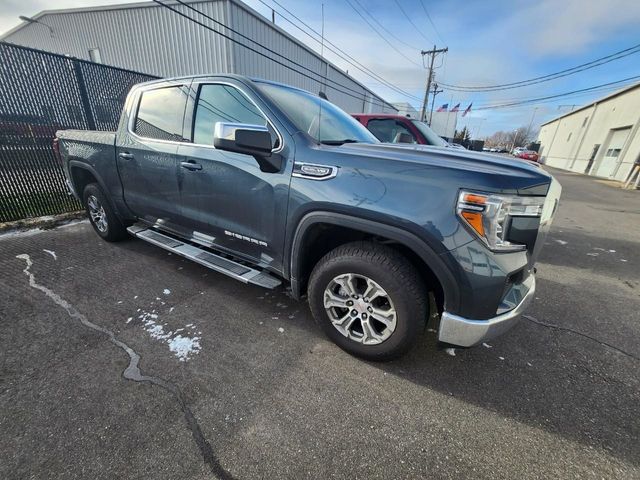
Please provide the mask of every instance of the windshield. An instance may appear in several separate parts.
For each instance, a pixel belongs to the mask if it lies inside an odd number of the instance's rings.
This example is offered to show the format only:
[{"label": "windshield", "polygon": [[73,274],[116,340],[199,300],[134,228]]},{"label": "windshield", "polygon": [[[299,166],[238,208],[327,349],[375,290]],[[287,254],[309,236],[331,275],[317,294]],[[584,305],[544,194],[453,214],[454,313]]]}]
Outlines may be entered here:
[{"label": "windshield", "polygon": [[448,145],[446,141],[436,134],[426,123],[416,120],[412,120],[412,122],[415,126],[425,138],[429,145],[446,147]]},{"label": "windshield", "polygon": [[378,143],[377,139],[363,126],[356,120],[338,107],[331,103],[307,92],[278,85],[257,82],[259,89],[265,94],[276,104],[298,129],[310,135],[317,143],[338,144],[351,142]]}]

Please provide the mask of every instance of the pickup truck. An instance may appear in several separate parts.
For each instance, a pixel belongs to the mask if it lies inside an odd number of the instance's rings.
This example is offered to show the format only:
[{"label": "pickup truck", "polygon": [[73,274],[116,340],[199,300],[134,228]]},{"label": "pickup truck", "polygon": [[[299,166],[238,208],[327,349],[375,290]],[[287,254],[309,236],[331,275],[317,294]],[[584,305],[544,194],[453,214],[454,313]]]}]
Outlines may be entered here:
[{"label": "pickup truck", "polygon": [[329,338],[346,351],[366,359],[383,361],[402,355],[412,347],[429,321],[433,322],[441,345],[472,347],[511,328],[535,293],[535,263],[556,210],[562,187],[544,170],[514,160],[447,148],[410,144],[383,144],[351,116],[323,98],[290,86],[232,75],[195,76],[150,82],[134,86],[126,100],[117,132],[59,130],[54,141],[70,187],[86,207],[93,229],[106,241],[118,241],[130,234],[237,280],[271,289],[287,283],[294,298],[307,297],[314,318]]},{"label": "pickup truck", "polygon": [[[382,142],[391,143],[413,143],[444,147],[453,145],[445,141],[432,130],[426,123],[400,115],[390,114],[353,114],[351,115],[370,131],[376,138]],[[465,149],[461,145],[460,148]]]}]

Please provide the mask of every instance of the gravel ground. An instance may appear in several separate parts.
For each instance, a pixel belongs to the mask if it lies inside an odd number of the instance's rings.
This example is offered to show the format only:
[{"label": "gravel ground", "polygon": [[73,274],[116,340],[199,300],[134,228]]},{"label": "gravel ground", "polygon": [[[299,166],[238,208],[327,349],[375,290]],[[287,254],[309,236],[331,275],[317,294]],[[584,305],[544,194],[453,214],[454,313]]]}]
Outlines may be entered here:
[{"label": "gravel ground", "polygon": [[55,229],[0,236],[0,279],[2,328],[0,332],[0,478],[144,478],[163,479],[238,478],[396,479],[405,478],[640,478],[640,192],[628,192],[592,178],[554,171],[564,188],[562,203],[538,266],[539,287],[535,302],[515,329],[486,345],[449,354],[436,348],[435,333],[427,329],[418,347],[403,359],[387,364],[367,363],[347,355],[327,340],[313,322],[306,304],[289,299],[284,289],[271,292],[239,283],[136,239],[110,245],[100,240],[85,221]]}]

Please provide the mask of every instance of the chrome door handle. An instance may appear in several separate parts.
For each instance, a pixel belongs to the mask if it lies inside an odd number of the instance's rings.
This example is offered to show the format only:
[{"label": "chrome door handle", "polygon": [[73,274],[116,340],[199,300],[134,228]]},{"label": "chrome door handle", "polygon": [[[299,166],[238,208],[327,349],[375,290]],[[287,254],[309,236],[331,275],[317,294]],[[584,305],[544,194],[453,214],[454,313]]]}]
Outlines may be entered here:
[{"label": "chrome door handle", "polygon": [[126,152],[121,152],[120,154],[119,152],[119,157],[125,159],[133,159],[134,157],[134,155],[130,153]]},{"label": "chrome door handle", "polygon": [[202,170],[202,165],[194,162],[188,162],[184,161],[186,162],[181,162],[181,167],[194,171],[197,170]]}]

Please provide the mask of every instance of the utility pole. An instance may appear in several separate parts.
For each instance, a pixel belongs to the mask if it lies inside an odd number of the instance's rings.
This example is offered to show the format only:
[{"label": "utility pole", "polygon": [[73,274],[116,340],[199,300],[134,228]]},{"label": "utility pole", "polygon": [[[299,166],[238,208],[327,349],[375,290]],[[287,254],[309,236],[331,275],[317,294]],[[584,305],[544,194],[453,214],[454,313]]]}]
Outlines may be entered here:
[{"label": "utility pole", "polygon": [[431,126],[432,120],[432,116],[434,108],[435,98],[438,93],[441,93],[445,90],[438,90],[438,84],[434,82],[433,86],[432,97],[430,112],[428,125]]},{"label": "utility pole", "polygon": [[431,87],[433,76],[433,68],[435,59],[438,53],[446,53],[449,48],[437,49],[435,45],[434,45],[433,49],[426,51],[421,51],[422,56],[430,56],[429,65],[429,69],[423,104],[421,109],[420,120],[424,122],[426,115],[426,111],[428,104],[428,99]]},{"label": "utility pole", "polygon": [[531,130],[536,113],[539,107],[535,107],[533,112],[532,115],[531,120],[526,132],[526,136],[525,141],[527,141],[531,132]]}]

